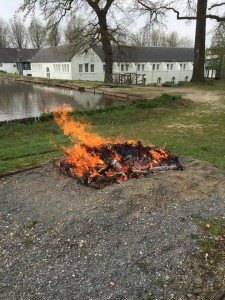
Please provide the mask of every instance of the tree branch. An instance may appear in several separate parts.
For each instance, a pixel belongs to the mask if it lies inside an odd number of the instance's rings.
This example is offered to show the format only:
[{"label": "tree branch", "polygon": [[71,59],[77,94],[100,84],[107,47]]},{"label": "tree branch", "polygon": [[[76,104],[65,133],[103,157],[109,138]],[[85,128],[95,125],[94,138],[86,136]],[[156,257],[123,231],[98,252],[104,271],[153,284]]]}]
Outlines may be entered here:
[{"label": "tree branch", "polygon": [[211,5],[212,6],[207,9],[210,10],[216,7],[217,7],[225,5],[225,2],[220,3]]},{"label": "tree branch", "polygon": [[115,0],[107,0],[106,3],[106,4],[103,10],[104,10],[105,13],[107,13],[112,4]]},{"label": "tree branch", "polygon": [[[142,5],[145,9],[145,10],[150,12],[153,15],[157,15],[164,10],[171,10],[177,15],[177,19],[180,20],[188,20],[207,19],[213,19],[219,22],[225,21],[225,17],[221,17],[217,15],[209,14],[198,16],[180,16],[180,12],[174,8],[172,7],[166,6],[162,6],[156,7],[153,3],[153,6],[151,7],[147,5],[140,0],[138,0],[138,3]],[[224,2],[223,4],[225,4]]]}]

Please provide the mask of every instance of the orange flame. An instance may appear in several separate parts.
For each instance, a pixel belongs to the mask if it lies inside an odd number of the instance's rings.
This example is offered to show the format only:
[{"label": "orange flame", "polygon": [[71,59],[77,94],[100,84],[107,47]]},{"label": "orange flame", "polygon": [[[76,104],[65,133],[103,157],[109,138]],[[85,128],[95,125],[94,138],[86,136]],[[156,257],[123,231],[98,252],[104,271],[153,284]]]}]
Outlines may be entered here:
[{"label": "orange flame", "polygon": [[[69,136],[72,141],[77,144],[67,148],[63,147],[66,157],[65,161],[69,164],[74,164],[76,167],[76,174],[82,176],[86,172],[98,165],[104,164],[104,163],[99,156],[92,152],[88,152],[87,148],[83,146],[84,144],[90,147],[98,147],[103,144],[109,142],[96,134],[87,131],[87,125],[81,123],[73,120],[73,118],[68,116],[68,111],[71,110],[65,107],[57,109],[54,112],[54,118],[56,122],[63,131],[65,135]],[[97,172],[93,171],[92,176],[96,175]],[[90,130],[90,124],[88,129]]]}]

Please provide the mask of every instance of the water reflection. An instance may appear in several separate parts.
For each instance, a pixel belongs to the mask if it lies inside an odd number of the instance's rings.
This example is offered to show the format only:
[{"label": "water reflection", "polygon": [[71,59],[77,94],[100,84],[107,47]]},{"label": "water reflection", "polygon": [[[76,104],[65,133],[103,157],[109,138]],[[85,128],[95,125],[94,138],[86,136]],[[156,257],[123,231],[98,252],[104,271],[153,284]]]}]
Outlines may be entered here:
[{"label": "water reflection", "polygon": [[6,80],[0,80],[0,121],[32,117],[38,116],[45,112],[50,112],[63,104],[69,104],[75,109],[84,110],[96,108],[100,108],[112,105],[112,104],[122,102],[118,99],[115,99],[97,94],[87,93],[82,93],[72,90],[53,87],[48,87],[27,83],[23,83]]}]

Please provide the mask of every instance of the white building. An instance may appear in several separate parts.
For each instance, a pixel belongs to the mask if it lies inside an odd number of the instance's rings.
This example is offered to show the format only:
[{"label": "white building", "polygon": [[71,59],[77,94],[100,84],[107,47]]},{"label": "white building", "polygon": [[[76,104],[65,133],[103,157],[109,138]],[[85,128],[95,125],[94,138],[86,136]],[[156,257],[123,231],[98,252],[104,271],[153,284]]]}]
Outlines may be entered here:
[{"label": "white building", "polygon": [[31,71],[30,62],[31,59],[38,50],[36,49],[24,49],[20,50],[15,48],[0,48],[0,71],[4,71],[5,72],[14,74],[31,75]]},{"label": "white building", "polygon": [[[192,77],[194,54],[194,48],[179,48],[157,47],[131,47],[125,46],[121,48],[113,47],[113,74],[114,80],[123,77],[126,73],[128,76],[139,75],[141,79],[143,74],[144,84],[170,82],[189,81]],[[73,47],[68,46],[60,46],[53,48],[44,48],[39,50],[33,58],[31,62],[31,66],[32,76],[57,79],[79,80],[104,81],[104,70],[105,66],[104,57],[102,46],[98,45],[80,54],[74,54]]]}]

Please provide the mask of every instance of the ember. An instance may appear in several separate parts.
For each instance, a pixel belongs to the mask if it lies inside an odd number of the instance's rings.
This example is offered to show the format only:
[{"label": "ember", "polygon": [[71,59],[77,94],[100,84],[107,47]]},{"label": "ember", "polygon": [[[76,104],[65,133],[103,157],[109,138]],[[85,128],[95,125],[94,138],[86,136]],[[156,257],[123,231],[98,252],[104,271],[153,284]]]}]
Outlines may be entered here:
[{"label": "ember", "polygon": [[63,149],[65,153],[65,158],[59,162],[59,166],[62,172],[75,178],[81,183],[95,187],[100,188],[110,184],[133,178],[140,178],[148,174],[160,172],[161,171],[182,169],[182,167],[177,156],[171,155],[168,151],[152,146],[145,146],[139,141],[127,141],[123,143],[117,142],[112,142],[105,140],[99,136],[88,131],[85,125],[75,121],[67,116],[67,112],[64,108],[60,110],[55,111],[55,119],[57,123],[63,130],[65,135],[69,135],[72,141],[78,143],[73,146]]}]

